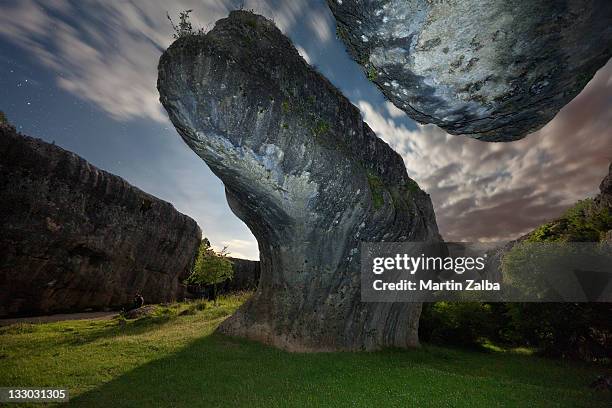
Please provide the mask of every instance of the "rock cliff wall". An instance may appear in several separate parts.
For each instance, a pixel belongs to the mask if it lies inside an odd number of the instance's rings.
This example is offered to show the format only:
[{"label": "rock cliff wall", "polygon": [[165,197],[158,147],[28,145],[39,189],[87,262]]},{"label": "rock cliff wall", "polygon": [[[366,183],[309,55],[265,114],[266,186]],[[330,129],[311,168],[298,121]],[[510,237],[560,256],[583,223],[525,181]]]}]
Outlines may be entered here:
[{"label": "rock cliff wall", "polygon": [[225,283],[222,289],[227,292],[232,291],[249,290],[256,289],[260,278],[260,268],[259,261],[255,261],[236,258],[229,258],[233,264],[234,275],[233,278]]},{"label": "rock cliff wall", "polygon": [[201,232],[195,221],[174,209],[172,205],[156,198],[132,186],[123,179],[96,168],[80,157],[59,147],[18,133],[9,125],[0,125],[0,316],[23,314],[37,314],[121,306],[131,302],[135,293],[140,292],[148,303],[167,301],[183,296],[182,280],[186,277],[200,241]]}]

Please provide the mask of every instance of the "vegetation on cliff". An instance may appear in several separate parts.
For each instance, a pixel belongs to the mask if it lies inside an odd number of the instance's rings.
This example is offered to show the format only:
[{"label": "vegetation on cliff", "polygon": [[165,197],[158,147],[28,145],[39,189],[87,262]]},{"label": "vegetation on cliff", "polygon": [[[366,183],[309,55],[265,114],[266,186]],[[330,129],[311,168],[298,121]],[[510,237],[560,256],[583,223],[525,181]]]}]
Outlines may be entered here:
[{"label": "vegetation on cliff", "polygon": [[567,210],[559,219],[546,223],[536,229],[527,236],[526,241],[531,242],[552,242],[556,241],[573,242],[598,242],[604,240],[606,235],[612,228],[612,212],[609,207],[598,204],[595,199],[590,198],[580,201],[572,207]]}]

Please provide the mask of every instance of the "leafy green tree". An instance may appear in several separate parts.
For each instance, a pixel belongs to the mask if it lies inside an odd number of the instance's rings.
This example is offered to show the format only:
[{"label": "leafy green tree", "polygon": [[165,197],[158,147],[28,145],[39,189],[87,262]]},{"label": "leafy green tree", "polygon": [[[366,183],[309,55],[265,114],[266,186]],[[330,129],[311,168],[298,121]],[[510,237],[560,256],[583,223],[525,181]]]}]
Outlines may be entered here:
[{"label": "leafy green tree", "polygon": [[9,123],[7,118],[4,112],[2,111],[0,111],[0,124],[7,124]]},{"label": "leafy green tree", "polygon": [[506,303],[507,312],[506,317],[510,319],[507,329],[509,340],[518,345],[534,346],[540,349],[541,353],[548,356],[581,359],[588,361],[609,361],[612,347],[612,331],[610,327],[610,320],[612,316],[612,304],[603,302],[596,303]]},{"label": "leafy green tree", "polygon": [[233,264],[227,257],[227,251],[225,247],[220,251],[215,251],[211,246],[209,241],[205,238],[201,242],[196,260],[192,272],[184,283],[204,286],[209,285],[213,285],[213,298],[216,303],[217,293],[217,285],[229,279],[233,279]]}]

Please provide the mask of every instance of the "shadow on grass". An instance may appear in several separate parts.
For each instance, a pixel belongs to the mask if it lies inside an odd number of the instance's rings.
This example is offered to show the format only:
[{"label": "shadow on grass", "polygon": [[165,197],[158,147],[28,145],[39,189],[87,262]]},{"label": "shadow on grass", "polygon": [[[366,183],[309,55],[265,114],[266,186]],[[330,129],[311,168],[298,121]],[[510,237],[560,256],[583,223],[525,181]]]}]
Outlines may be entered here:
[{"label": "shadow on grass", "polygon": [[586,385],[595,373],[587,367],[548,362],[529,356],[495,355],[429,347],[418,350],[391,350],[373,353],[328,353],[306,354],[288,353],[256,343],[215,334],[197,340],[175,354],[145,364],[72,400],[70,406],[143,407],[199,407],[348,406],[547,406],[608,406],[609,396],[591,391]]},{"label": "shadow on grass", "polygon": [[135,320],[114,319],[108,326],[101,328],[97,328],[89,332],[85,332],[68,328],[61,330],[65,333],[74,332],[74,336],[65,339],[57,344],[69,344],[73,345],[84,344],[104,339],[111,339],[118,336],[134,336],[143,334],[150,331],[158,329],[175,320],[178,316],[152,316],[140,318]]},{"label": "shadow on grass", "polygon": [[[172,322],[179,317],[176,315],[153,316],[143,317],[139,319],[131,320],[116,318],[106,321],[104,326],[100,326],[100,322],[93,322],[88,326],[84,326],[83,321],[76,321],[57,322],[51,323],[47,326],[39,326],[38,324],[20,323],[0,328],[0,335],[29,334],[34,334],[42,330],[49,332],[61,333],[63,336],[52,342],[57,345],[80,345],[89,343],[103,339],[111,339],[120,336],[137,336],[153,330],[159,329]],[[52,327],[51,331],[47,327]]]},{"label": "shadow on grass", "polygon": [[[161,305],[155,305],[156,309],[149,315],[135,319],[126,319],[121,315],[111,321],[104,327],[98,327],[95,323],[91,327],[91,331],[84,332],[73,327],[69,326],[60,331],[64,333],[74,332],[74,337],[61,341],[57,344],[75,344],[73,345],[85,344],[103,339],[111,339],[118,336],[135,336],[159,329],[170,323],[174,322],[183,315],[194,315],[199,311],[204,310],[204,307],[200,308],[201,302],[196,301],[189,304],[181,304],[177,303],[169,306]],[[227,310],[221,308],[206,311],[209,318],[225,317],[230,314]]]}]

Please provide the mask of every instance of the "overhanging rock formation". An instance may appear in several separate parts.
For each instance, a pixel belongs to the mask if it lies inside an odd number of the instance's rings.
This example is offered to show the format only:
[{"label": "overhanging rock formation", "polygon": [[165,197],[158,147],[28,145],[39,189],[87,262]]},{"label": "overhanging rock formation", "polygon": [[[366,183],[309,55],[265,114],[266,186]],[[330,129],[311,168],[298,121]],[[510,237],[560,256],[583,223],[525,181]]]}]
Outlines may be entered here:
[{"label": "overhanging rock formation", "polygon": [[417,332],[420,304],[398,303],[361,303],[360,298],[360,242],[440,240],[430,199],[407,175],[402,158],[376,136],[362,120],[359,111],[324,78],[305,63],[291,43],[268,19],[243,11],[234,11],[207,34],[182,37],[170,46],[160,59],[158,85],[161,101],[182,138],[209,166],[225,185],[227,198],[233,212],[249,226],[259,242],[261,275],[257,293],[238,312],[221,325],[221,332],[259,340],[288,350],[305,351],[375,349],[386,346],[406,347],[418,344]]},{"label": "overhanging rock formation", "polygon": [[201,232],[195,221],[175,210],[171,204],[156,198],[132,186],[123,179],[96,168],[80,157],[57,146],[19,134],[10,126],[0,124],[0,316],[26,314],[37,314],[117,307],[131,303],[135,294],[141,292],[146,302],[162,302],[180,298],[184,295],[183,279],[187,277],[201,238]]},{"label": "overhanging rock formation", "polygon": [[442,1],[420,0],[327,0],[337,23],[337,33],[355,60],[364,67],[368,76],[397,107],[419,122],[436,124],[452,134],[460,134],[486,141],[511,141],[520,139],[543,126],[553,118],[559,110],[580,92],[598,69],[606,63],[612,54],[612,2],[608,0],[462,0]]}]

